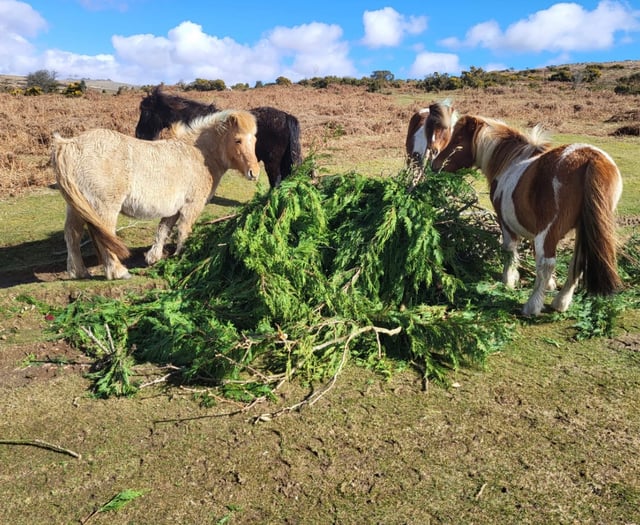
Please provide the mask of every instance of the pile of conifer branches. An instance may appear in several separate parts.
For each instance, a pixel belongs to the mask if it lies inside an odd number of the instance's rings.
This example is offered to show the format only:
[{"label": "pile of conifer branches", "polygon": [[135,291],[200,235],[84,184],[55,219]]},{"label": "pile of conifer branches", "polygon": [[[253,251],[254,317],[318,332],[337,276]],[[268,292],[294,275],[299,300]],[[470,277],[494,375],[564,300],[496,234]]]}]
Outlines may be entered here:
[{"label": "pile of conifer branches", "polygon": [[149,362],[178,369],[183,381],[212,384],[228,395],[247,400],[267,394],[284,381],[294,378],[311,383],[337,375],[349,357],[388,374],[397,362],[412,362],[426,377],[445,381],[449,370],[468,364],[480,364],[509,337],[513,318],[504,311],[483,308],[475,284],[487,278],[495,282],[499,256],[498,239],[492,220],[478,207],[476,193],[462,174],[428,174],[409,191],[411,174],[403,171],[394,177],[372,178],[353,173],[312,179],[305,164],[297,174],[265,194],[258,195],[227,220],[197,226],[182,256],[162,262],[159,272],[167,280],[167,287],[116,301],[99,297],[78,300],[57,315],[57,330],[100,362],[94,375],[97,395],[131,394],[137,387],[130,377],[135,364]]}]

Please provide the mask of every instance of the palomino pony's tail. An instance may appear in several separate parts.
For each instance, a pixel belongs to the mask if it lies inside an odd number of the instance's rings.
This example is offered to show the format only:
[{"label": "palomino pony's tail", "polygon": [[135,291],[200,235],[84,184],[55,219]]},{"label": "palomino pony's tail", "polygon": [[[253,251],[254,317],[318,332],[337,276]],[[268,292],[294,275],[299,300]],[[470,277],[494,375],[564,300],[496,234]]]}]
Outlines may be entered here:
[{"label": "palomino pony's tail", "polygon": [[73,139],[63,139],[56,132],[53,137],[53,145],[51,159],[59,189],[66,201],[87,223],[92,239],[113,253],[122,260],[130,257],[130,251],[120,238],[107,230],[100,218],[79,188],[74,178],[74,158],[79,157]]},{"label": "palomino pony's tail", "polygon": [[585,187],[583,213],[580,223],[576,231],[575,275],[582,271],[584,285],[588,293],[599,295],[610,295],[622,286],[617,270],[617,246],[615,210],[620,193],[620,177],[617,167],[605,158],[600,157],[589,162],[585,176]]}]

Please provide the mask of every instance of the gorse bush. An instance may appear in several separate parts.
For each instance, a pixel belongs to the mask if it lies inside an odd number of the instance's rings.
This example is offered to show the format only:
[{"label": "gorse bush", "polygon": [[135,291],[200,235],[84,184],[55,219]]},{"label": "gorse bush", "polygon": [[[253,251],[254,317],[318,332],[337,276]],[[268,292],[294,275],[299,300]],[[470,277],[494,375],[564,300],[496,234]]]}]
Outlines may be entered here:
[{"label": "gorse bush", "polygon": [[394,363],[413,361],[427,377],[445,381],[447,372],[462,365],[483,364],[487,355],[508,340],[519,305],[516,297],[504,298],[500,306],[486,293],[495,293],[495,287],[475,286],[487,279],[494,281],[499,255],[498,236],[477,205],[475,193],[463,175],[430,174],[409,193],[410,172],[390,178],[367,178],[354,173],[325,177],[315,185],[309,176],[310,168],[306,163],[299,172],[265,195],[258,195],[229,220],[200,226],[194,231],[182,256],[165,260],[156,269],[166,280],[168,287],[118,302],[99,297],[78,300],[57,315],[56,330],[101,362],[93,376],[97,395],[126,394],[135,391],[129,378],[133,361],[179,366],[183,380],[217,384],[226,394],[243,400],[262,395],[285,379],[296,378],[309,384],[337,373],[350,356],[381,371],[392,371]]}]

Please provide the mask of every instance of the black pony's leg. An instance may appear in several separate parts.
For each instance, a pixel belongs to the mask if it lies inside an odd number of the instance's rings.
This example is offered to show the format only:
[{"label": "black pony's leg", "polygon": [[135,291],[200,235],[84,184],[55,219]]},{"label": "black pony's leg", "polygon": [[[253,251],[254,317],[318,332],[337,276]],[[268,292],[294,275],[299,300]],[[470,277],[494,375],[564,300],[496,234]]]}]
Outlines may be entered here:
[{"label": "black pony's leg", "polygon": [[256,144],[256,154],[257,160],[263,162],[269,181],[270,187],[273,188],[278,186],[281,181],[280,164],[277,160],[273,160],[275,155],[271,152],[266,152],[258,150],[258,144]]}]

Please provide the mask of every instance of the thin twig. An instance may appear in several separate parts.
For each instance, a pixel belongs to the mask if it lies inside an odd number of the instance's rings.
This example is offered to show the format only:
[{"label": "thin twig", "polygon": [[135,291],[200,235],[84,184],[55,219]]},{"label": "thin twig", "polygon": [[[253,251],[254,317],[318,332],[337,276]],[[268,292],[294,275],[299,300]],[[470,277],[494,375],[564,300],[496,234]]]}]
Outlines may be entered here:
[{"label": "thin twig", "polygon": [[475,500],[478,501],[481,497],[484,491],[487,486],[487,483],[484,483],[480,488],[476,495],[475,496]]},{"label": "thin twig", "polygon": [[239,216],[239,213],[235,213],[228,215],[224,216],[201,223],[204,224],[208,224],[206,225],[227,221]]},{"label": "thin twig", "polygon": [[41,448],[69,455],[76,458],[80,459],[81,455],[69,449],[65,448],[36,439],[34,440],[4,440],[0,439],[0,445],[21,445],[32,446]]},{"label": "thin twig", "polygon": [[79,327],[87,334],[90,338],[100,349],[105,354],[109,354],[111,353],[96,336],[95,336],[90,328],[87,328],[84,326]]},{"label": "thin twig", "polygon": [[80,520],[80,525],[84,525],[88,523],[92,518],[100,512],[100,506],[93,511],[85,518]]},{"label": "thin twig", "polygon": [[142,384],[137,388],[141,389],[157,384],[166,382],[167,379],[172,376],[176,374],[176,372],[171,372],[161,377],[151,381]]},{"label": "thin twig", "polygon": [[402,327],[398,327],[394,329],[389,329],[373,326],[367,326],[359,329],[346,336],[339,337],[321,344],[313,347],[313,351],[317,351],[342,342],[351,338],[362,334],[366,332],[373,331],[377,333],[382,333],[388,335],[396,335],[402,331]]},{"label": "thin twig", "polygon": [[62,358],[58,359],[54,358],[50,358],[48,359],[35,359],[29,360],[25,367],[32,365],[39,365],[50,364],[64,366],[92,366],[93,363],[88,361],[66,360]]}]

